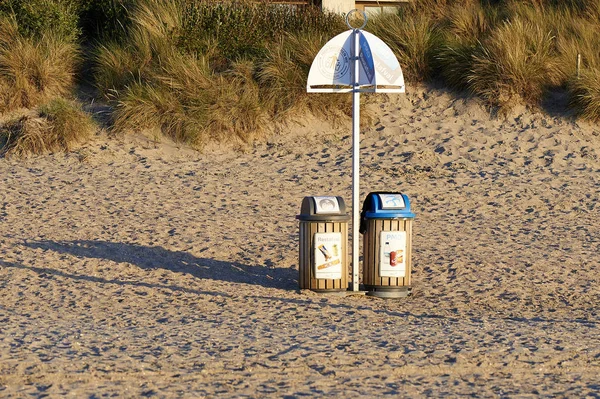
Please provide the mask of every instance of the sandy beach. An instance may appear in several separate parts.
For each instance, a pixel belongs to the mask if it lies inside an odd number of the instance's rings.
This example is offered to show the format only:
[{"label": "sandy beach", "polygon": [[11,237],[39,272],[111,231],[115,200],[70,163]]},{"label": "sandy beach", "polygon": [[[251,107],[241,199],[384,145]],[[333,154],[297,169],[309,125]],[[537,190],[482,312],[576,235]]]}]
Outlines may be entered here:
[{"label": "sandy beach", "polygon": [[351,119],[337,126],[317,121],[278,127],[271,139],[238,152],[216,146],[201,153],[167,142],[155,143],[139,135],[114,139],[101,135],[75,152],[26,159],[0,159],[0,397],[215,397],[288,398],[311,397],[600,397],[600,206],[600,127],[557,114],[517,110],[505,118],[492,117],[475,99],[457,98],[439,89],[419,89],[402,96],[372,100],[373,122],[363,130],[361,146],[361,197],[372,191],[389,190],[407,193],[416,214],[413,242],[413,296],[395,301],[361,296],[333,297],[298,290],[298,213],[304,195],[341,195],[351,204]]}]

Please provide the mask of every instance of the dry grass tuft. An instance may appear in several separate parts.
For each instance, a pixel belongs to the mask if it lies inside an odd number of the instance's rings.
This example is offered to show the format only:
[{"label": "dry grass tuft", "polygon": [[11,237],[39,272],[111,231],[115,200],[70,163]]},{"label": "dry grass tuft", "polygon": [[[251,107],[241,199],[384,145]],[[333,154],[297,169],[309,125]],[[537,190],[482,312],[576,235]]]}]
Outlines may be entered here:
[{"label": "dry grass tuft", "polygon": [[369,21],[367,29],[380,38],[393,50],[402,66],[404,75],[408,81],[417,82],[426,80],[431,76],[435,54],[441,43],[436,20],[429,13],[410,13],[398,14],[383,14]]},{"label": "dry grass tuft", "polygon": [[26,38],[19,34],[16,22],[11,19],[1,19],[0,24],[0,86],[2,90],[0,94],[0,112],[23,107],[33,107],[53,97],[68,94],[73,88],[75,71],[78,60],[78,52],[77,47],[74,43],[63,40],[49,32],[38,39]]},{"label": "dry grass tuft", "polygon": [[94,56],[96,85],[100,92],[109,99],[118,98],[120,92],[135,82],[143,82],[157,70],[162,68],[170,59],[180,54],[174,46],[173,33],[181,28],[181,16],[176,2],[161,0],[145,0],[139,2],[131,13],[132,17],[131,26],[126,39],[123,43],[109,42],[102,44],[96,49]]},{"label": "dry grass tuft", "polygon": [[576,75],[577,59],[577,55],[580,54],[582,59],[582,68],[600,69],[600,35],[597,34],[600,30],[600,21],[594,21],[584,18],[578,17],[562,24],[558,39],[557,45],[559,53],[560,68],[566,76],[573,77]]},{"label": "dry grass tuft", "polygon": [[144,57],[145,53],[132,46],[126,46],[113,42],[100,45],[95,51],[94,56],[95,65],[94,70],[95,84],[99,91],[105,98],[110,99],[118,97],[120,91],[134,82],[140,80],[147,67],[151,57]]},{"label": "dry grass tuft", "polygon": [[487,34],[495,22],[496,17],[492,9],[487,9],[482,6],[480,2],[476,1],[471,1],[466,4],[455,5],[445,10],[445,17],[448,21],[447,32],[456,38],[465,41],[473,43],[481,39],[481,37]]},{"label": "dry grass tuft", "polygon": [[293,45],[291,40],[282,40],[276,44],[268,51],[267,56],[260,66],[259,78],[261,84],[264,88],[263,93],[264,100],[272,115],[277,119],[287,116],[289,113],[305,111],[307,104],[306,83],[306,77],[310,68],[310,63],[299,62],[293,51],[296,46]]},{"label": "dry grass tuft", "polygon": [[443,42],[435,56],[435,64],[437,71],[447,84],[454,88],[461,89],[466,89],[473,64],[473,57],[481,46],[480,41],[487,37],[498,19],[494,9],[486,9],[478,1],[471,1],[466,4],[455,5],[447,9],[445,16],[446,20],[445,27],[442,32]]},{"label": "dry grass tuft", "polygon": [[471,90],[490,104],[499,107],[501,111],[505,111],[520,102],[529,105],[535,105],[539,103],[546,88],[552,85],[560,84],[564,77],[553,54],[555,38],[552,34],[535,25],[528,23],[522,19],[516,18],[512,21],[507,21],[492,33],[489,39],[482,44],[479,54],[473,55],[473,64],[468,79]]},{"label": "dry grass tuft", "polygon": [[225,133],[221,138],[227,138],[234,135],[246,143],[250,142],[257,138],[268,129],[267,113],[260,95],[260,87],[254,79],[255,69],[253,62],[249,61],[239,61],[232,65],[232,70],[225,74],[217,77],[213,90],[217,90],[210,96],[216,100],[211,105],[207,127],[213,131]]},{"label": "dry grass tuft", "polygon": [[585,14],[588,19],[594,21],[598,23],[600,23],[600,0],[589,0],[585,2]]},{"label": "dry grass tuft", "polygon": [[62,98],[55,98],[39,107],[39,115],[47,120],[51,123],[55,142],[60,150],[69,151],[75,146],[84,142],[90,138],[97,126],[90,115],[83,111],[79,103]]},{"label": "dry grass tuft", "polygon": [[242,62],[235,64],[235,68],[226,74],[216,74],[211,72],[204,60],[182,55],[174,55],[163,63],[163,67],[147,76],[148,83],[134,83],[127,88],[119,100],[115,127],[119,130],[146,128],[159,128],[163,134],[175,140],[188,143],[195,147],[200,148],[210,140],[224,141],[238,139],[244,142],[251,141],[266,128],[266,113],[262,106],[259,87],[252,77],[254,72],[253,64],[249,62]]},{"label": "dry grass tuft", "polygon": [[46,119],[39,116],[34,113],[22,116],[17,119],[11,120],[0,126],[0,154],[4,156],[15,156],[20,158],[25,157],[31,154],[41,154],[47,152],[49,149],[47,138],[51,133],[52,128],[50,122]]},{"label": "dry grass tuft", "polygon": [[51,100],[34,111],[30,111],[23,115],[8,121],[0,127],[0,154],[7,156],[25,157],[32,154],[43,154],[58,151],[70,151],[77,145],[88,139],[93,133],[95,125],[90,116],[84,112],[78,104],[61,98]]},{"label": "dry grass tuft", "polygon": [[571,104],[577,111],[580,116],[591,121],[600,122],[600,69],[592,69],[583,71],[579,79],[573,79],[570,84],[571,100]]},{"label": "dry grass tuft", "polygon": [[119,131],[159,128],[163,134],[176,140],[190,143],[193,142],[194,130],[187,119],[185,109],[180,102],[175,93],[162,86],[140,83],[134,83],[128,87],[119,100],[115,118],[115,129]]}]

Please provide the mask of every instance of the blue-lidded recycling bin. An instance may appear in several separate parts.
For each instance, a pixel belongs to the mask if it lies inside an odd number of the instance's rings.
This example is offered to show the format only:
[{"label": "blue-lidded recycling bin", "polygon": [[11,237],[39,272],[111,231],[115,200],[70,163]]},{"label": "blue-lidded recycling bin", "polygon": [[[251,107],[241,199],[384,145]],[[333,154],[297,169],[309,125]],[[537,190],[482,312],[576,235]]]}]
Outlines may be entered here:
[{"label": "blue-lidded recycling bin", "polygon": [[346,211],[345,203],[342,197],[336,196],[311,196],[303,198],[300,214],[295,217],[299,220],[299,289],[308,289],[316,292],[327,293],[347,291],[348,287],[348,225],[350,218]]},{"label": "blue-lidded recycling bin", "polygon": [[386,298],[396,298],[408,296],[411,292],[412,248],[412,226],[415,215],[411,210],[410,200],[405,194],[389,192],[373,192],[368,195],[364,202],[361,217],[360,231],[363,236],[363,285],[368,295]]}]

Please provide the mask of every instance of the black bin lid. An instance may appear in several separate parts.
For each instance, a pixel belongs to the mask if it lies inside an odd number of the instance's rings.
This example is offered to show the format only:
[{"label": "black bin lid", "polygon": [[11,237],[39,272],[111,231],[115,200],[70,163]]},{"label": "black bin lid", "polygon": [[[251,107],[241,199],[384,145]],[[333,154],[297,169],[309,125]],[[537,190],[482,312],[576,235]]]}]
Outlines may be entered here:
[{"label": "black bin lid", "polygon": [[300,214],[296,216],[297,219],[303,221],[346,221],[350,220],[350,216],[346,212],[345,202],[341,196],[308,196],[303,198]]}]

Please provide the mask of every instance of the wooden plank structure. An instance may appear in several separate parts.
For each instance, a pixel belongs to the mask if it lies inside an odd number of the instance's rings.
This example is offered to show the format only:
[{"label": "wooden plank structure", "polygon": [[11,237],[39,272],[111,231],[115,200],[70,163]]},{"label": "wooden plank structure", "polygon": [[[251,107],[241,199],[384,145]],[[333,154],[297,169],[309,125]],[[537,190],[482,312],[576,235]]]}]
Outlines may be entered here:
[{"label": "wooden plank structure", "polygon": [[410,0],[355,0],[355,7],[356,9],[370,13],[392,11],[408,4]]},{"label": "wooden plank structure", "polygon": [[363,11],[371,13],[388,11],[408,4],[411,0],[261,0],[264,2],[275,4],[281,4],[295,6],[301,6],[312,5],[322,8],[320,9],[336,12],[347,12],[354,8]]},{"label": "wooden plank structure", "polygon": [[[327,292],[346,291],[348,287],[348,222],[332,221],[328,222],[300,221],[299,226],[299,283],[300,289],[307,289],[318,292]],[[315,279],[315,261],[314,257],[315,249],[314,238],[316,233],[329,233],[331,232],[342,233],[342,246],[341,250],[342,272],[342,279]]]},{"label": "wooden plank structure", "polygon": [[[366,290],[370,292],[378,293],[382,296],[389,292],[394,297],[405,296],[409,294],[411,290],[412,250],[412,229],[413,219],[400,218],[398,219],[370,219],[366,220],[367,226],[367,230],[363,237],[363,283]],[[406,265],[405,277],[381,277],[379,269],[380,260],[381,236],[381,231],[406,231],[405,265]]]}]

